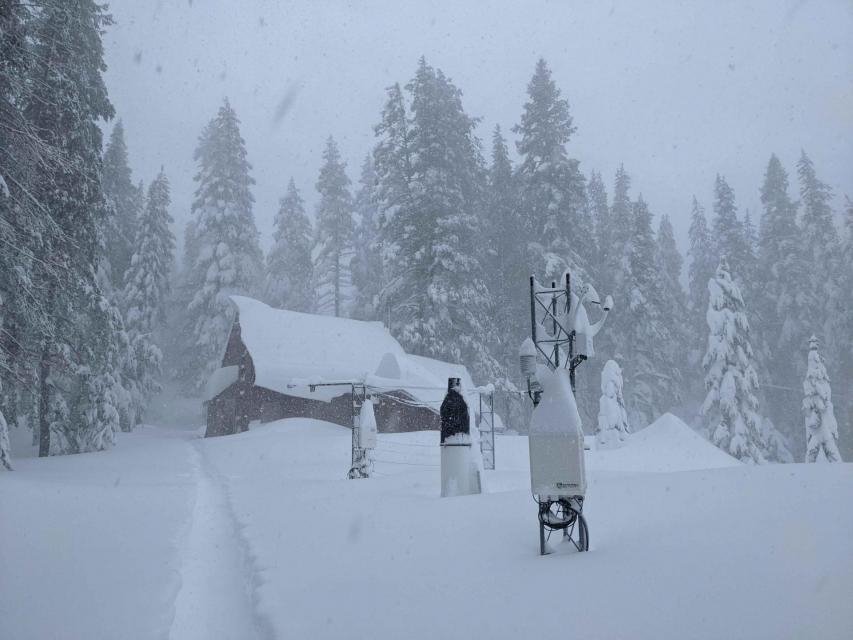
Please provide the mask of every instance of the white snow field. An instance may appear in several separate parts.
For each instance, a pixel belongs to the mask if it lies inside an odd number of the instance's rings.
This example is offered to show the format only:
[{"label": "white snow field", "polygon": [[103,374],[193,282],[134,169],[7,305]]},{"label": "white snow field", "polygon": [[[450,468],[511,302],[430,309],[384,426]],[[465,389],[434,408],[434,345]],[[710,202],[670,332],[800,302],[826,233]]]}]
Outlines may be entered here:
[{"label": "white snow field", "polygon": [[630,438],[623,449],[588,452],[589,489],[585,510],[590,525],[591,551],[583,555],[554,537],[552,555],[539,557],[536,507],[530,496],[526,436],[497,437],[497,471],[485,473],[485,495],[440,499],[438,433],[380,434],[373,479],[344,480],[351,459],[348,429],[302,418],[255,426],[248,433],[205,440],[197,432],[148,427],[120,437],[118,447],[108,453],[16,461],[17,472],[0,475],[0,638],[13,640],[58,638],[67,639],[470,638],[688,639],[783,638],[853,639],[853,464],[743,466],[714,447],[669,414]]}]

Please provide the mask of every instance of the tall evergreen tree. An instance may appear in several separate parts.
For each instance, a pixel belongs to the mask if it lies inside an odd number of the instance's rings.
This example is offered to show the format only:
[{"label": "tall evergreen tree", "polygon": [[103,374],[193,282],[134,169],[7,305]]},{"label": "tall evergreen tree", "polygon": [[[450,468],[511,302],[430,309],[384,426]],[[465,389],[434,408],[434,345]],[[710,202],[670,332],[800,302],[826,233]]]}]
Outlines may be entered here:
[{"label": "tall evergreen tree", "polygon": [[170,226],[173,221],[168,209],[170,204],[169,180],[162,169],[149,188],[146,206],[136,226],[135,250],[126,274],[123,301],[125,312],[125,322],[133,356],[131,377],[134,382],[134,395],[135,421],[139,421],[149,400],[160,388],[162,352],[155,339],[155,332],[165,321],[165,304],[170,292],[170,275],[173,267],[175,242]]},{"label": "tall evergreen tree", "polygon": [[[845,217],[846,237],[841,248],[839,263],[839,285],[834,306],[832,312],[833,322],[832,326],[833,346],[832,352],[838,360],[836,384],[840,384],[842,389],[853,389],[853,340],[848,339],[853,333],[853,202],[848,196],[845,200]],[[846,424],[846,437],[841,440],[846,445],[845,458],[853,454],[853,397],[848,397],[847,402],[840,405],[839,412],[843,431]]]},{"label": "tall evergreen tree", "polygon": [[613,233],[610,208],[608,202],[607,192],[600,173],[592,171],[587,188],[591,212],[594,223],[594,232],[597,255],[593,261],[596,285],[603,292],[612,292],[614,285],[614,275],[611,270],[613,259]]},{"label": "tall evergreen tree", "polygon": [[[411,196],[409,185],[412,176],[411,157],[411,136],[409,119],[402,90],[399,84],[395,84],[387,89],[387,99],[382,111],[381,120],[374,130],[378,140],[373,152],[374,170],[376,174],[376,198],[380,227],[394,225],[392,220],[396,213],[410,204]],[[385,247],[386,251],[392,251],[394,247]]]},{"label": "tall evergreen tree", "polygon": [[354,205],[357,222],[354,238],[355,256],[352,265],[356,299],[353,310],[353,317],[364,320],[376,320],[381,319],[380,297],[384,283],[381,240],[379,236],[379,215],[376,190],[377,184],[377,177],[374,167],[372,155],[368,154],[363,163]]},{"label": "tall evergreen tree", "polygon": [[525,258],[525,245],[519,240],[525,236],[523,219],[520,214],[512,165],[506,143],[499,126],[495,126],[492,137],[491,164],[488,173],[487,209],[482,237],[487,249],[487,279],[495,310],[495,326],[500,338],[492,341],[492,351],[507,375],[514,373],[517,366],[517,346],[528,333],[527,282],[529,275]]},{"label": "tall evergreen tree", "polygon": [[526,224],[531,243],[529,263],[536,265],[536,270],[547,279],[559,278],[567,268],[582,281],[587,278],[588,260],[592,254],[587,255],[593,239],[593,230],[589,223],[584,180],[576,160],[567,158],[566,145],[575,130],[567,101],[563,98],[544,59],[540,59],[527,89],[528,97],[520,122],[512,130],[521,136],[516,147],[522,159],[517,171],[521,208],[527,216]]},{"label": "tall evergreen tree", "polygon": [[275,219],[274,244],[267,257],[266,300],[272,307],[304,312],[312,312],[314,308],[314,280],[311,253],[313,234],[311,224],[304,211],[304,204],[292,178],[288,184],[286,195],[280,201],[279,210]]},{"label": "tall evergreen tree", "polygon": [[690,261],[688,272],[688,321],[689,333],[693,338],[688,353],[691,369],[699,365],[707,343],[705,336],[707,330],[706,317],[708,302],[708,282],[713,276],[719,261],[707,223],[704,209],[694,196],[692,201],[691,222],[688,233],[690,247],[688,254]]},{"label": "tall evergreen tree", "polygon": [[352,216],[353,202],[349,189],[351,183],[346,174],[346,164],[342,161],[335,141],[329,136],[323,155],[323,163],[316,186],[320,199],[317,207],[315,241],[313,253],[318,312],[336,316],[349,316],[354,296],[351,267],[354,256],[354,224]]},{"label": "tall evergreen tree", "polygon": [[608,261],[601,263],[606,285],[603,292],[612,292],[613,298],[623,311],[605,325],[596,346],[596,351],[606,358],[614,358],[625,362],[629,354],[627,333],[634,317],[627,311],[631,299],[630,264],[629,257],[631,249],[631,243],[635,230],[635,209],[630,197],[631,178],[621,164],[615,174],[614,193],[609,215],[609,230]]},{"label": "tall evergreen tree", "polygon": [[210,375],[219,365],[218,359],[229,334],[233,311],[228,299],[229,294],[254,292],[259,288],[262,260],[252,209],[254,199],[251,193],[252,180],[244,142],[240,134],[238,118],[226,98],[215,117],[203,130],[194,156],[200,167],[195,179],[197,185],[192,210],[195,220],[192,236],[187,238],[186,255],[193,254],[187,277],[186,289],[191,296],[188,302],[188,336],[183,378],[191,391],[199,391]]},{"label": "tall evergreen tree", "polygon": [[819,352],[819,340],[812,334],[809,343],[808,368],[803,384],[804,398],[802,406],[805,417],[806,447],[806,462],[816,462],[821,451],[827,462],[842,462],[838,447],[838,426],[835,417],[831,394],[830,380],[822,357]]},{"label": "tall evergreen tree", "polygon": [[375,154],[382,225],[380,231],[388,260],[389,279],[383,298],[392,312],[391,328],[407,349],[418,354],[468,364],[477,376],[494,380],[499,367],[486,346],[491,329],[492,308],[475,248],[484,173],[477,140],[473,132],[475,120],[466,115],[461,105],[461,93],[442,72],[434,69],[421,58],[414,79],[406,86],[412,97],[411,114],[405,137],[399,111],[400,101],[392,96],[383,113],[383,123],[376,129],[380,141]]},{"label": "tall evergreen tree", "polygon": [[[801,232],[800,237],[805,265],[807,282],[805,307],[809,310],[809,316],[825,319],[823,326],[816,326],[825,339],[830,338],[832,329],[833,302],[837,297],[840,245],[838,232],[833,221],[833,214],[831,206],[832,194],[831,188],[817,177],[813,163],[803,150],[797,165],[800,189],[801,206],[800,223]],[[851,339],[847,334],[841,341]]]},{"label": "tall evergreen tree", "polygon": [[707,350],[703,362],[707,394],[701,410],[705,418],[711,441],[717,446],[742,461],[753,463],[764,463],[764,459],[757,400],[758,380],[752,361],[753,355],[749,337],[749,327],[744,302],[739,288],[730,275],[726,259],[722,258],[715,275],[708,283],[709,301],[707,320],[710,331]]},{"label": "tall evergreen tree", "polygon": [[803,306],[807,276],[796,221],[796,209],[788,194],[788,177],[778,158],[773,154],[769,161],[761,191],[763,210],[759,229],[758,250],[758,286],[757,315],[761,329],[761,342],[767,355],[761,359],[768,372],[770,386],[765,389],[768,411],[772,420],[792,442],[802,443],[802,431],[794,417],[798,413],[796,398],[782,388],[795,388],[804,373],[802,362],[802,346],[810,333],[803,322],[805,318]]},{"label": "tall evergreen tree", "polygon": [[141,203],[140,190],[133,184],[128,163],[128,154],[124,136],[124,125],[119,119],[114,126],[103,156],[102,184],[107,203],[112,209],[106,236],[107,259],[105,263],[113,288],[120,291],[124,287],[125,275],[135,250],[134,243],[136,232],[137,219],[141,214]]},{"label": "tall evergreen tree", "polygon": [[101,75],[105,69],[101,33],[110,20],[103,7],[90,0],[69,3],[48,2],[39,11],[34,36],[34,63],[29,74],[33,89],[24,110],[43,144],[55,149],[62,160],[42,169],[31,192],[54,221],[58,232],[46,240],[58,279],[47,277],[40,283],[46,294],[50,331],[41,341],[38,374],[40,453],[90,451],[111,445],[122,405],[127,406],[127,392],[121,385],[119,369],[127,343],[118,309],[103,295],[96,275],[105,252],[102,231],[110,214],[100,185],[102,140],[97,121],[114,116]]},{"label": "tall evergreen tree", "polygon": [[[661,298],[654,303],[660,310],[661,321],[669,337],[668,341],[661,344],[660,348],[666,352],[664,362],[673,363],[680,375],[688,366],[685,348],[689,343],[687,303],[685,293],[681,283],[681,276],[683,265],[683,259],[677,247],[672,226],[668,216],[662,214],[656,237],[657,250],[656,255],[658,274],[661,281]],[[673,397],[679,398],[682,380],[680,376],[673,383]]]},{"label": "tall evergreen tree", "polygon": [[645,425],[678,402],[680,376],[673,345],[675,338],[670,331],[670,323],[667,315],[674,311],[665,307],[665,283],[659,271],[658,252],[651,224],[652,215],[641,195],[634,206],[634,233],[629,245],[625,277],[627,294],[625,319],[619,325],[625,339],[620,348],[624,356],[629,418],[632,425]]},{"label": "tall evergreen tree", "polygon": [[611,266],[616,279],[615,286],[618,290],[618,274],[624,271],[626,256],[626,249],[631,239],[634,229],[634,207],[629,195],[631,184],[631,179],[621,163],[615,175],[613,202],[612,200],[610,217],[612,225],[611,238],[611,255],[612,259]]},{"label": "tall evergreen tree", "polygon": [[50,214],[32,194],[38,167],[45,167],[56,161],[54,149],[43,141],[22,109],[30,100],[32,84],[26,81],[33,58],[33,49],[29,45],[33,20],[31,4],[12,0],[4,0],[0,5],[0,236],[3,240],[0,244],[0,412],[9,424],[26,423],[35,418],[31,390],[36,388],[35,373],[39,340],[51,331],[50,321],[39,286],[51,274],[55,277],[57,265],[43,258],[50,256],[48,241],[60,232]]},{"label": "tall evergreen tree", "polygon": [[737,274],[739,286],[744,282],[744,275],[748,261],[748,247],[742,221],[738,218],[734,192],[725,179],[718,174],[715,179],[713,208],[715,216],[713,222],[713,236],[717,249],[717,256],[725,255],[731,268],[731,273]]}]

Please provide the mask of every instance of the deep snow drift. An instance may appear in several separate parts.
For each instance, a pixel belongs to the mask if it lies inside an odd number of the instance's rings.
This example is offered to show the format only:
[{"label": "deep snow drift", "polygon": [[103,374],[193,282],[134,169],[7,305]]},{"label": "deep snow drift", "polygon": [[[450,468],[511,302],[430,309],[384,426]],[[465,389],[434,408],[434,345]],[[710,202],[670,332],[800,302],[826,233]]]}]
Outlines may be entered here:
[{"label": "deep snow drift", "polygon": [[486,473],[484,495],[440,499],[438,433],[380,434],[374,478],[348,481],[350,434],[345,428],[298,418],[259,426],[244,434],[202,441],[192,433],[150,428],[122,437],[112,453],[17,461],[18,471],[0,476],[0,629],[4,638],[527,638],[565,626],[564,635],[581,638],[853,638],[853,613],[847,601],[852,590],[853,464],[744,466],[716,449],[672,416],[666,416],[632,437],[622,450],[588,452],[589,489],[585,512],[590,522],[591,552],[580,555],[554,537],[554,555],[539,557],[535,506],[529,494],[526,437],[497,437],[497,471]]}]

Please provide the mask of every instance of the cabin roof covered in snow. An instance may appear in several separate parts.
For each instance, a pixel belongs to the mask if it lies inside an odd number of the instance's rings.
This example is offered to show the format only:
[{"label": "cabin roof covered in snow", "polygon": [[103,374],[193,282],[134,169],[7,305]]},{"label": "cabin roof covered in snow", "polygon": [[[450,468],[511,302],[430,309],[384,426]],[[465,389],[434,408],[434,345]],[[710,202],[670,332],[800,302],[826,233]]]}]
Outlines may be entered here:
[{"label": "cabin roof covered in snow", "polygon": [[236,295],[230,297],[238,311],[242,340],[252,359],[255,371],[255,385],[288,395],[326,401],[350,391],[348,387],[316,387],[311,391],[311,385],[336,382],[362,382],[378,391],[404,390],[413,398],[437,411],[444,396],[448,377],[462,377],[464,388],[473,390],[473,382],[464,366],[406,354],[402,347],[381,323],[275,309],[255,299]]}]

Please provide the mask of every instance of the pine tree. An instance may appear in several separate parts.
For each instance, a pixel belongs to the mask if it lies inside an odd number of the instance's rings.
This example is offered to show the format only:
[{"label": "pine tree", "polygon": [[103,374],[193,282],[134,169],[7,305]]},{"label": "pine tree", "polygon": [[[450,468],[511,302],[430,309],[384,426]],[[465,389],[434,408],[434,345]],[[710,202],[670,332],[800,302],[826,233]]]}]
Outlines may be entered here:
[{"label": "pine tree", "polygon": [[487,204],[482,238],[486,248],[487,279],[495,310],[495,325],[499,339],[492,341],[491,349],[507,376],[517,368],[517,346],[529,331],[528,322],[529,311],[527,282],[530,275],[527,271],[525,259],[525,246],[520,240],[524,235],[524,226],[517,201],[516,184],[506,142],[499,127],[495,127],[492,138],[491,165],[488,172]]},{"label": "pine tree", "polygon": [[400,135],[403,127],[398,100],[393,97],[383,112],[383,123],[376,130],[381,142],[374,153],[377,171],[383,246],[387,256],[389,277],[382,300],[392,312],[391,329],[412,353],[468,364],[476,376],[494,380],[499,369],[487,346],[493,312],[476,251],[477,215],[482,197],[484,173],[478,143],[473,133],[475,120],[466,115],[461,105],[461,92],[441,73],[420,59],[415,78],[406,86],[412,97],[411,116],[405,136]]},{"label": "pine tree", "polygon": [[135,249],[134,244],[137,220],[141,212],[141,192],[132,182],[122,120],[118,120],[112,130],[103,158],[102,184],[107,203],[112,209],[112,214],[109,218],[109,227],[106,234],[107,248],[107,259],[105,263],[113,288],[119,291],[124,287],[125,275]]},{"label": "pine tree", "polygon": [[792,442],[801,442],[801,432],[793,418],[797,412],[796,399],[786,392],[776,392],[775,387],[795,388],[803,373],[801,347],[809,333],[804,321],[807,317],[803,307],[807,276],[796,220],[796,209],[788,195],[788,177],[778,158],[773,154],[769,161],[761,191],[763,210],[759,230],[757,280],[757,315],[761,329],[762,363],[766,368],[771,386],[766,391],[768,411],[772,420]]},{"label": "pine tree", "polygon": [[251,293],[259,289],[259,279],[262,272],[262,257],[252,210],[254,199],[250,190],[253,181],[236,114],[226,98],[216,117],[203,129],[195,155],[200,169],[194,180],[198,183],[192,208],[195,219],[195,226],[186,246],[188,255],[193,252],[185,287],[191,296],[188,305],[188,351],[182,376],[192,391],[198,391],[216,368],[230,330],[233,312],[227,296],[237,293]]},{"label": "pine tree", "polygon": [[[833,343],[832,352],[838,360],[836,383],[841,385],[842,389],[853,389],[853,340],[848,339],[853,333],[853,202],[848,196],[845,200],[845,216],[846,238],[841,247],[839,263],[839,283],[832,312],[832,329]],[[842,404],[839,408],[841,416],[842,425],[846,425],[846,437],[841,440],[846,443],[845,458],[853,452],[853,402],[853,398],[848,398],[846,405]],[[845,413],[848,419],[844,420]]]},{"label": "pine tree", "polygon": [[312,313],[314,306],[313,264],[311,258],[311,249],[313,238],[311,224],[304,211],[304,204],[292,178],[288,184],[286,195],[280,201],[279,210],[275,219],[274,244],[267,257],[266,300],[272,307]]},{"label": "pine tree", "polygon": [[822,451],[827,462],[842,462],[838,447],[838,428],[832,403],[830,382],[823,359],[819,352],[819,340],[812,334],[809,343],[808,366],[803,388],[805,397],[803,401],[803,411],[805,415],[806,447],[806,462],[815,462]]},{"label": "pine tree", "polygon": [[536,270],[544,279],[560,278],[568,268],[580,283],[587,279],[588,259],[595,253],[592,249],[593,231],[588,213],[584,180],[576,161],[567,157],[566,145],[575,130],[567,101],[562,98],[545,60],[540,59],[527,89],[528,97],[520,122],[512,130],[521,136],[516,147],[522,159],[517,171],[521,210],[525,212],[528,236],[531,241],[529,263],[537,265]]},{"label": "pine tree", "polygon": [[621,164],[615,176],[613,201],[611,207],[610,218],[612,226],[611,237],[611,260],[610,267],[614,274],[614,290],[619,289],[618,274],[624,271],[627,247],[631,239],[634,229],[634,208],[629,195],[632,180]]},{"label": "pine tree", "polygon": [[596,440],[598,447],[603,449],[619,447],[625,440],[630,433],[630,428],[623,393],[623,383],[622,370],[614,360],[608,360],[603,367],[601,374],[601,392],[596,433]]},{"label": "pine tree", "polygon": [[[831,324],[834,300],[837,296],[840,246],[838,232],[833,221],[833,214],[831,206],[832,192],[830,187],[818,179],[813,163],[803,150],[797,165],[800,188],[801,206],[800,227],[802,231],[799,236],[805,263],[807,282],[805,307],[810,310],[810,315],[826,319],[824,325],[819,327],[820,333],[826,338],[831,336],[832,329]],[[840,343],[850,339],[849,335],[841,337]]]},{"label": "pine tree", "polygon": [[349,189],[350,181],[346,174],[346,164],[341,160],[337,145],[333,138],[329,136],[323,155],[323,164],[316,186],[321,198],[317,208],[315,242],[313,252],[318,312],[336,316],[349,316],[353,299],[353,289],[351,264],[354,256],[354,225],[352,216],[353,204]]},{"label": "pine tree", "polygon": [[722,258],[715,275],[708,283],[709,297],[707,320],[709,330],[708,345],[703,363],[707,393],[701,411],[706,420],[711,441],[717,446],[743,462],[764,463],[757,396],[758,380],[752,361],[753,354],[749,339],[749,324],[743,299],[739,288],[730,275],[726,259]]},{"label": "pine tree", "polygon": [[0,3],[0,239],[0,381],[0,413],[10,425],[30,423],[36,417],[32,390],[36,388],[35,372],[39,341],[52,331],[39,284],[56,273],[54,262],[43,258],[50,255],[47,243],[60,232],[51,216],[33,195],[38,167],[50,166],[56,159],[55,150],[41,139],[22,107],[30,101],[32,86],[27,79],[34,51],[29,45],[33,20],[30,3],[5,0]]},{"label": "pine tree", "polygon": [[353,280],[356,292],[356,297],[353,309],[353,317],[364,320],[381,320],[380,296],[384,283],[381,240],[379,236],[379,215],[376,192],[377,178],[373,163],[372,155],[368,154],[363,162],[358,191],[355,198],[355,210],[357,222],[354,238],[355,256],[352,264]]},{"label": "pine tree", "polygon": [[672,347],[675,337],[670,332],[667,314],[673,313],[672,309],[664,307],[665,285],[659,270],[658,251],[651,225],[652,216],[641,195],[634,206],[634,232],[628,248],[627,267],[625,274],[626,308],[618,328],[624,339],[620,350],[625,359],[625,371],[629,389],[627,403],[630,422],[635,425],[647,425],[656,417],[679,401],[680,372],[674,355],[676,350]]},{"label": "pine tree", "polygon": [[597,256],[593,261],[596,285],[601,292],[612,292],[614,288],[614,275],[611,270],[613,263],[613,233],[610,208],[608,202],[606,189],[600,173],[592,171],[587,189],[594,226],[595,245],[597,249]]},{"label": "pine tree", "polygon": [[714,241],[716,245],[716,252],[718,256],[725,255],[733,273],[738,275],[738,285],[742,286],[745,271],[748,260],[748,249],[743,224],[738,218],[734,192],[725,179],[718,174],[715,181],[713,210],[715,215],[713,222]]},{"label": "pine tree", "polygon": [[685,346],[689,344],[687,304],[685,292],[681,284],[681,274],[683,266],[683,259],[677,247],[672,226],[668,216],[662,214],[656,237],[656,261],[658,273],[661,280],[661,298],[654,303],[660,310],[661,321],[669,338],[667,342],[660,344],[660,349],[666,352],[664,362],[673,363],[680,375],[685,370],[688,363]]},{"label": "pine tree", "polygon": [[[41,340],[38,370],[40,453],[90,451],[111,445],[119,422],[119,411],[128,405],[128,393],[121,385],[120,370],[127,343],[118,309],[103,294],[96,276],[105,253],[102,232],[110,213],[100,186],[102,138],[97,121],[114,116],[101,75],[105,68],[101,38],[102,29],[111,22],[103,7],[89,0],[70,3],[46,3],[38,15],[34,38],[34,63],[30,73],[33,91],[26,103],[25,115],[35,128],[42,144],[53,148],[62,160],[42,168],[31,193],[54,220],[58,232],[45,239],[57,279],[47,274],[42,283],[51,332]],[[51,432],[58,437],[51,444]]]},{"label": "pine tree", "polygon": [[[376,191],[375,196],[379,213],[379,228],[394,226],[393,219],[396,213],[410,204],[411,195],[409,188],[412,172],[410,157],[411,153],[411,136],[408,116],[402,90],[399,84],[395,84],[387,89],[387,100],[382,112],[381,121],[374,130],[378,140],[373,152],[374,170],[376,174]],[[385,249],[392,250],[392,246]]]},{"label": "pine tree", "polygon": [[138,222],[134,243],[135,251],[127,270],[123,298],[125,313],[125,323],[133,356],[131,378],[134,382],[134,396],[135,422],[141,420],[144,409],[150,399],[160,388],[162,352],[154,337],[155,331],[165,322],[165,304],[170,294],[169,278],[173,266],[175,241],[169,225],[174,221],[168,211],[170,203],[169,182],[162,168],[160,172],[149,188],[146,206]]},{"label": "pine tree", "polygon": [[708,292],[707,283],[714,275],[719,258],[717,257],[706,219],[704,209],[694,196],[692,206],[690,227],[688,233],[690,248],[688,252],[690,263],[688,271],[688,321],[689,333],[693,338],[688,353],[691,369],[699,366],[706,344],[705,334],[707,330],[706,317],[708,302]]}]

